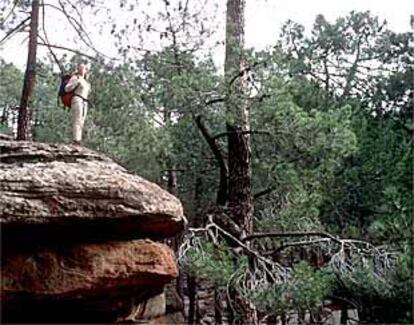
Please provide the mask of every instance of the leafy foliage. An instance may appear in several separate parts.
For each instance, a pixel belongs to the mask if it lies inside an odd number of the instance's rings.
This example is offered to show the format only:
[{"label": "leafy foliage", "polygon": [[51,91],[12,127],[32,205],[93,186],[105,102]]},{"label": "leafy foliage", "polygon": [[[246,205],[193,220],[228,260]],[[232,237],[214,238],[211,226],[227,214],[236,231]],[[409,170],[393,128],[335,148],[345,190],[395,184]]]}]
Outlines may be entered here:
[{"label": "leafy foliage", "polygon": [[234,272],[238,269],[246,269],[247,265],[247,260],[243,258],[236,261],[235,263],[233,255],[229,251],[229,247],[224,243],[215,244],[208,242],[204,242],[202,250],[191,250],[188,256],[190,268],[189,269],[192,274],[200,278],[209,279],[216,285],[220,287],[224,287],[228,286]]},{"label": "leafy foliage", "polygon": [[358,267],[352,272],[350,272],[341,277],[340,285],[347,293],[349,299],[359,306],[361,320],[369,320],[377,322],[398,322],[409,323],[413,316],[412,311],[412,289],[414,286],[414,280],[412,274],[413,266],[413,251],[409,250],[399,257],[394,267],[380,269],[373,263],[360,263]]},{"label": "leafy foliage", "polygon": [[325,270],[314,270],[310,265],[305,262],[301,262],[293,266],[293,272],[287,282],[280,284],[275,284],[270,287],[264,287],[251,293],[253,300],[261,310],[267,314],[272,315],[282,314],[294,310],[302,313],[306,311],[315,312],[324,303],[325,297],[329,295],[332,289],[333,279],[333,275]]}]

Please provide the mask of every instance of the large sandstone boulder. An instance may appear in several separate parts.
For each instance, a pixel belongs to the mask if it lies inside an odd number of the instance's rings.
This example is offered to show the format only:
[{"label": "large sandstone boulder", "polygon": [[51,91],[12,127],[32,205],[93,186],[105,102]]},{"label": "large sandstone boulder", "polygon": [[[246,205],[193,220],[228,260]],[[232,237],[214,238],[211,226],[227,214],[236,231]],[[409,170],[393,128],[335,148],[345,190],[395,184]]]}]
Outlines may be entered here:
[{"label": "large sandstone boulder", "polygon": [[160,316],[165,313],[165,300],[160,300],[163,286],[176,277],[178,272],[173,251],[165,245],[147,240],[136,240],[123,242],[112,242],[97,244],[79,244],[69,247],[48,247],[32,252],[21,253],[3,257],[1,276],[1,298],[4,319],[20,322],[112,322],[128,319],[132,314],[135,320],[142,320]]},{"label": "large sandstone boulder", "polygon": [[106,156],[82,147],[0,140],[0,224],[2,232],[1,271],[1,300],[2,320],[7,322],[40,323],[89,322],[98,323],[160,321],[159,324],[168,322],[163,317],[166,311],[164,286],[178,275],[174,253],[168,246],[152,241],[173,236],[183,229],[185,222],[182,206],[179,200],[155,184],[129,172]]},{"label": "large sandstone boulder", "polygon": [[178,272],[176,266],[174,254],[170,248],[163,244],[145,240],[136,240],[123,242],[112,242],[97,244],[80,244],[69,247],[46,247],[35,252],[22,253],[4,257],[1,272],[1,278],[2,298],[8,298],[24,294],[34,297],[55,296],[62,298],[73,297],[82,298],[94,295],[123,290],[129,287],[161,287],[176,277]]},{"label": "large sandstone boulder", "polygon": [[0,141],[0,222],[6,236],[19,240],[27,237],[29,233],[34,242],[53,236],[62,240],[67,236],[73,239],[73,231],[77,230],[77,235],[89,240],[98,237],[106,239],[131,238],[154,236],[163,238],[174,235],[182,228],[185,221],[181,204],[176,198],[156,185],[136,175],[131,174],[107,157],[85,148],[66,145],[58,145],[28,142]]}]

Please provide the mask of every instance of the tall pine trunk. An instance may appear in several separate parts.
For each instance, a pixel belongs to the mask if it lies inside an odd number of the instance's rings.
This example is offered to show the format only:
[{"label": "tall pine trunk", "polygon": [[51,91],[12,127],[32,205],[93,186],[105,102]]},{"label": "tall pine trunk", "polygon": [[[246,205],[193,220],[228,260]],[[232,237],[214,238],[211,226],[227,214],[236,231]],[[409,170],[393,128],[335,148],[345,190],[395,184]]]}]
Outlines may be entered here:
[{"label": "tall pine trunk", "polygon": [[[244,46],[244,18],[245,0],[227,0],[226,27],[225,79],[226,88],[226,114],[228,149],[228,206],[230,215],[235,223],[239,225],[242,231],[241,237],[251,233],[253,229],[253,206],[251,188],[251,148],[249,130],[249,117],[247,105],[244,99],[245,87],[245,79],[244,70],[245,61],[243,52]],[[230,294],[233,305],[237,305],[242,317],[241,323],[257,324],[257,318],[255,309],[248,300],[231,290]],[[230,324],[235,321],[233,313],[229,312]],[[249,263],[252,269],[254,264]]]},{"label": "tall pine trunk", "polygon": [[249,129],[249,119],[247,106],[243,97],[245,85],[243,72],[244,68],[244,57],[243,53],[244,43],[244,14],[245,0],[227,0],[226,40],[225,67],[225,79],[227,90],[226,103],[227,121],[228,143],[228,164],[229,178],[228,187],[229,191],[228,202],[232,217],[237,224],[241,227],[244,235],[252,232],[253,216],[253,208],[251,190],[251,151]]},{"label": "tall pine trunk", "polygon": [[32,100],[36,74],[36,58],[37,46],[38,28],[39,6],[39,0],[33,0],[32,4],[30,26],[29,43],[27,63],[19,109],[17,131],[17,140],[31,140],[31,127],[32,105]]}]

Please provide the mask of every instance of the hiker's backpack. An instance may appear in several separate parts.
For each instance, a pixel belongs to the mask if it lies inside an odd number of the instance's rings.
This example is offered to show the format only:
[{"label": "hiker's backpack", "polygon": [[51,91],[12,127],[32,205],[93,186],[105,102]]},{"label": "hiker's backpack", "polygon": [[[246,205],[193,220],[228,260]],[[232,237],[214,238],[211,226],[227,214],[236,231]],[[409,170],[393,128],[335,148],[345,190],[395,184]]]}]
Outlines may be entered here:
[{"label": "hiker's backpack", "polygon": [[70,108],[71,106],[71,101],[73,96],[76,89],[76,88],[69,92],[65,91],[65,87],[69,81],[72,76],[73,75],[68,74],[66,75],[61,76],[61,81],[59,89],[58,96],[64,106]]}]

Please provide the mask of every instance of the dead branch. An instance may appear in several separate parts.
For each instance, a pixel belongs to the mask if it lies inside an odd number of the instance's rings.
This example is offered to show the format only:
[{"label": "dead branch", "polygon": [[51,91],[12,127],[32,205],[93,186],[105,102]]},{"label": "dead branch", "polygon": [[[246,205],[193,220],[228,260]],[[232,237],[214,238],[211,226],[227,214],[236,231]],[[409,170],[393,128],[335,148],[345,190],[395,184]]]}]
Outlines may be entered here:
[{"label": "dead branch", "polygon": [[18,3],[18,1],[14,1],[14,3],[9,13],[4,17],[3,22],[3,26],[6,22],[10,17],[13,13]]},{"label": "dead branch", "polygon": [[206,102],[205,105],[206,106],[207,106],[220,102],[224,102],[225,100],[225,98],[215,98],[217,99],[212,99]]},{"label": "dead branch", "polygon": [[94,48],[93,43],[83,25],[68,13],[63,2],[60,0],[58,0],[61,10],[61,12],[64,14],[68,21],[77,33],[78,35],[85,45],[89,47],[96,52],[99,53],[99,51]]},{"label": "dead branch", "polygon": [[47,44],[42,42],[38,42],[38,45],[49,47],[57,49],[66,51],[71,52],[76,54],[87,58],[94,61],[98,61],[98,59],[90,55],[84,53],[80,51],[65,47],[57,45]]},{"label": "dead branch", "polygon": [[30,17],[27,17],[27,18],[20,22],[17,26],[13,28],[9,31],[6,34],[0,41],[0,46],[3,43],[8,39],[14,35],[12,34],[14,34],[21,31],[26,27],[29,25],[27,24],[26,24],[30,19]]},{"label": "dead branch", "polygon": [[316,236],[326,238],[328,238],[337,243],[342,243],[342,241],[330,234],[322,232],[268,232],[266,233],[257,233],[250,235],[246,236],[240,240],[244,242],[262,238],[277,237],[281,238],[286,237],[295,237]]},{"label": "dead branch", "polygon": [[43,0],[41,3],[43,5],[42,8],[42,28],[45,38],[44,36],[44,40],[39,33],[38,36],[43,42],[43,43],[47,44],[48,49],[59,68],[61,72],[62,76],[64,72],[64,70],[57,57],[50,46],[49,45],[50,43],[48,38],[47,33],[45,26],[45,16],[46,18],[44,2]]},{"label": "dead branch", "polygon": [[[69,14],[65,8],[65,4],[60,0],[59,1],[59,7],[55,5],[48,3],[43,3],[42,6],[47,7],[49,7],[59,12],[64,15],[69,24],[70,24],[82,42],[83,43],[89,48],[93,50],[93,51],[101,56],[105,57],[112,60],[118,60],[115,58],[113,58],[106,55],[102,53],[93,46],[93,43],[89,36],[87,32],[84,28],[82,24]],[[84,55],[82,56],[89,57],[85,55]]]},{"label": "dead branch", "polygon": [[[224,289],[229,297],[230,286],[236,290],[238,295],[248,303],[252,303],[251,298],[252,291],[263,290],[288,282],[292,275],[293,269],[282,265],[268,258],[270,254],[262,253],[246,244],[223,229],[213,221],[213,216],[209,215],[207,224],[202,228],[189,228],[178,251],[178,262],[184,265],[188,264],[187,255],[190,251],[197,252],[202,258],[209,258],[204,254],[202,241],[206,239],[218,246],[220,238],[229,239],[238,245],[249,257],[253,258],[254,268],[246,267],[240,267],[230,276]],[[359,265],[364,264],[369,260],[374,262],[373,276],[387,286],[385,275],[387,270],[395,264],[396,258],[390,253],[385,252],[367,242],[357,240],[341,239],[323,232],[291,232],[284,234],[292,236],[324,235],[321,239],[292,242],[279,247],[279,250],[293,246],[320,245],[327,255],[331,257],[327,264],[338,276],[347,276],[350,281],[357,281],[352,274]],[[255,234],[255,238],[263,238],[265,233]],[[237,249],[232,248],[233,253],[239,255]],[[280,237],[281,233],[266,233],[276,235]],[[233,307],[230,300],[229,298],[230,307]]]},{"label": "dead branch", "polygon": [[329,241],[331,239],[327,238],[321,238],[323,239],[309,240],[305,241],[291,242],[287,244],[282,245],[274,250],[267,252],[263,253],[264,256],[272,256],[279,253],[283,250],[291,247],[304,246],[308,246],[318,244]]}]

